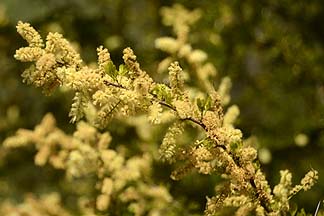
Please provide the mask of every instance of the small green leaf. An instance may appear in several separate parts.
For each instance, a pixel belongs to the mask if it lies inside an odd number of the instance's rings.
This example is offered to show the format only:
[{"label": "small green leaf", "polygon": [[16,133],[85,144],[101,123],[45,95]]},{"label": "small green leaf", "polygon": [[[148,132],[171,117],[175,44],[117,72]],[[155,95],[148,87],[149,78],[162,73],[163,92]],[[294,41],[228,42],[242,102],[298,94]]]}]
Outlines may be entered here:
[{"label": "small green leaf", "polygon": [[210,96],[206,97],[208,98],[198,98],[196,102],[199,110],[202,112],[208,111],[212,106],[212,100]]},{"label": "small green leaf", "polygon": [[114,79],[116,79],[116,78],[118,74],[118,72],[115,65],[114,65],[112,61],[109,61],[107,65],[105,67],[105,71],[108,75]]},{"label": "small green leaf", "polygon": [[212,100],[210,96],[209,95],[206,99],[205,104],[205,111],[209,110],[212,106]]},{"label": "small green leaf", "polygon": [[125,65],[124,64],[120,64],[122,65],[119,65],[119,69],[118,74],[122,76],[125,76],[128,72],[128,71]]},{"label": "small green leaf", "polygon": [[198,98],[196,102],[197,104],[197,106],[201,113],[202,112],[205,110],[205,100],[200,98]]},{"label": "small green leaf", "polygon": [[214,144],[216,144],[209,138],[205,138],[202,142],[205,147],[210,150],[214,148]]},{"label": "small green leaf", "polygon": [[232,152],[234,152],[240,149],[241,149],[242,145],[242,142],[233,142],[231,143],[230,144],[230,148]]},{"label": "small green leaf", "polygon": [[160,100],[162,100],[168,103],[171,103],[172,99],[172,96],[171,91],[166,85],[162,84],[158,84],[153,88],[152,93],[153,94]]}]

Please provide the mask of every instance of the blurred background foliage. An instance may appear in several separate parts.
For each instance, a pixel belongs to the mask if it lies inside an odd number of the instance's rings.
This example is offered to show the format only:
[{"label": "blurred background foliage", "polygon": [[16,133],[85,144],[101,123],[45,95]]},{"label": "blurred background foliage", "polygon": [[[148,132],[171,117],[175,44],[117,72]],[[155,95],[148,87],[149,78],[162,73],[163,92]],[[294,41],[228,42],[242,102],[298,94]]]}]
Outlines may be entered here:
[{"label": "blurred background foliage", "polygon": [[[250,0],[244,1],[234,0],[220,1],[204,0],[198,1],[178,0],[177,2],[190,9],[201,8],[203,16],[193,28],[190,37],[193,47],[206,51],[217,69],[219,77],[226,76],[231,77],[233,84],[231,104],[239,104],[241,114],[237,125],[242,131],[246,138],[252,137],[257,143],[261,157],[268,156],[263,167],[271,184],[278,182],[280,169],[291,169],[297,181],[311,168],[318,169],[320,176],[320,181],[314,189],[298,196],[293,200],[312,213],[318,203],[324,196],[324,182],[321,175],[324,171],[321,160],[324,155],[324,27],[324,3],[320,0],[274,0],[270,1]],[[44,97],[39,90],[22,84],[20,74],[26,66],[14,60],[13,55],[16,49],[26,44],[16,32],[15,26],[18,20],[29,22],[45,37],[48,31],[56,31],[61,33],[78,47],[84,60],[88,63],[96,61],[96,47],[102,44],[108,48],[116,65],[121,62],[122,49],[129,46],[134,49],[143,68],[154,76],[157,65],[165,56],[154,48],[154,41],[157,37],[172,35],[171,29],[162,25],[159,9],[163,6],[170,6],[176,1],[142,0],[133,1],[127,0],[1,0],[0,5],[0,141],[20,127],[33,128],[46,112],[53,112],[58,121],[58,125],[66,131],[72,131],[74,126],[69,124],[68,112],[72,97],[58,91],[51,97]],[[0,198],[12,196],[18,198],[23,192],[40,192],[60,187],[59,182],[63,174],[50,168],[40,169],[33,165],[33,148],[17,152],[0,152]],[[174,196],[182,197],[189,203],[196,203],[199,209],[204,209],[205,195],[213,195],[213,184],[217,179],[205,176],[189,177],[180,182],[173,183],[168,177],[169,171],[167,165],[157,164],[157,169],[164,169],[165,175],[157,171],[157,178],[169,182]],[[125,133],[137,133],[131,128],[119,129],[116,136],[121,139],[125,139]]]}]

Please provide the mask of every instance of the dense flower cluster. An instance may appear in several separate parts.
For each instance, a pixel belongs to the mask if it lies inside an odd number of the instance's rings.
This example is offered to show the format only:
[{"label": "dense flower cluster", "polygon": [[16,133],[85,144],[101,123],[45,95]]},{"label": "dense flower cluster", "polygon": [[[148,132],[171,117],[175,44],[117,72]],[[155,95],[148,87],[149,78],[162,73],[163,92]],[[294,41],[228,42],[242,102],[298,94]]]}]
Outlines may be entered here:
[{"label": "dense flower cluster", "polygon": [[[171,203],[173,200],[167,189],[163,186],[155,185],[151,182],[151,173],[152,159],[150,155],[146,154],[127,158],[120,152],[110,149],[109,146],[112,138],[108,132],[103,133],[99,133],[97,129],[82,121],[78,122],[77,129],[72,136],[66,134],[56,127],[54,118],[51,114],[47,114],[39,125],[33,130],[20,129],[15,135],[7,139],[4,143],[4,147],[8,149],[12,149],[29,145],[34,145],[38,152],[35,156],[35,164],[39,166],[44,166],[48,163],[57,169],[61,169],[65,170],[68,181],[72,181],[94,175],[96,176],[96,196],[80,197],[79,202],[80,211],[84,215],[96,215],[95,210],[104,211],[114,213],[118,208],[122,209],[125,208],[136,215],[159,214],[172,210]],[[47,204],[38,210],[40,215],[70,215],[60,210],[59,197],[57,193],[52,203],[46,198],[38,200],[31,197],[26,200],[26,204],[34,203],[41,206],[43,201]],[[14,214],[18,212],[24,212],[25,207],[14,207],[5,203],[2,211]],[[50,213],[51,208],[59,213]],[[91,187],[90,182],[87,187]],[[50,211],[45,213],[40,214],[45,211]],[[37,214],[35,212],[30,215]]]},{"label": "dense flower cluster", "polygon": [[[49,94],[60,86],[75,92],[70,114],[72,122],[77,122],[77,129],[71,137],[55,127],[55,120],[50,114],[46,115],[40,125],[33,130],[20,129],[15,136],[8,138],[3,145],[10,149],[33,144],[37,150],[35,165],[43,166],[48,163],[56,168],[65,170],[68,180],[95,175],[97,180],[94,185],[96,192],[95,196],[80,198],[80,211],[86,215],[96,215],[98,211],[102,213],[122,214],[121,209],[125,208],[136,215],[171,215],[173,199],[165,186],[154,185],[151,178],[152,156],[145,153],[139,156],[127,157],[120,151],[108,148],[112,137],[108,132],[100,133],[97,128],[105,129],[113,118],[122,120],[144,114],[151,123],[169,125],[159,149],[160,159],[178,167],[171,174],[172,179],[179,180],[192,171],[210,175],[219,174],[224,180],[224,186],[215,191],[215,196],[207,199],[205,216],[224,214],[229,210],[236,215],[277,215],[286,214],[289,210],[289,199],[301,190],[309,190],[319,177],[317,171],[311,170],[301,181],[300,185],[292,186],[291,173],[286,170],[280,172],[281,176],[280,182],[272,190],[257,162],[257,150],[242,140],[242,132],[233,125],[239,114],[239,109],[235,105],[225,109],[230,101],[229,93],[231,82],[228,77],[222,78],[217,90],[209,79],[216,76],[216,68],[210,63],[206,62],[208,54],[198,49],[193,49],[188,40],[190,25],[197,21],[201,13],[197,10],[191,12],[176,4],[173,8],[162,8],[165,24],[173,27],[177,38],[165,37],[156,40],[156,48],[171,54],[159,64],[158,72],[168,71],[169,83],[156,83],[140,66],[132,49],[127,47],[123,53],[124,64],[116,67],[110,58],[108,50],[102,47],[97,48],[98,62],[97,67],[90,67],[84,64],[82,60],[71,44],[58,33],[48,33],[45,44],[35,29],[26,23],[19,22],[17,26],[18,33],[29,43],[28,47],[21,48],[16,51],[15,58],[24,62],[32,62],[31,66],[22,75],[25,81],[43,89],[44,93]],[[183,136],[187,127],[192,127],[199,132],[197,138],[190,143],[183,144],[179,141]],[[184,59],[188,63],[190,70],[183,70],[177,60]],[[185,81],[198,77],[198,87],[194,87]],[[162,117],[166,114],[170,117],[166,120]],[[81,120],[85,118],[87,122]]]}]

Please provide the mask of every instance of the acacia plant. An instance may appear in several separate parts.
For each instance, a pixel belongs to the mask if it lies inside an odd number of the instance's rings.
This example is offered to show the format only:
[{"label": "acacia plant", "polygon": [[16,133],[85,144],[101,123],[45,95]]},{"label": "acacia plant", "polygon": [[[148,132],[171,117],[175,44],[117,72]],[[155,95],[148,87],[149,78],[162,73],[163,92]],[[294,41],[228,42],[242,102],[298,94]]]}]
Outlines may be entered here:
[{"label": "acacia plant", "polygon": [[[175,36],[157,38],[155,46],[166,53],[166,58],[158,65],[157,73],[164,77],[163,82],[157,82],[141,68],[136,56],[131,48],[125,48],[122,56],[124,63],[118,66],[114,64],[107,49],[101,46],[97,49],[98,61],[95,66],[84,63],[79,54],[68,41],[60,33],[49,33],[44,41],[38,32],[29,23],[17,22],[17,32],[28,42],[28,46],[18,49],[14,57],[21,62],[30,62],[31,66],[22,73],[23,81],[40,88],[48,96],[58,88],[73,92],[74,96],[69,115],[72,123],[76,123],[76,130],[71,136],[57,128],[53,114],[47,114],[34,130],[21,129],[13,136],[6,139],[2,145],[8,150],[29,145],[34,145],[37,151],[34,163],[39,166],[49,165],[56,169],[65,170],[67,182],[81,181],[86,192],[79,192],[77,215],[182,215],[189,214],[172,195],[172,191],[162,184],[157,184],[152,176],[153,161],[157,159],[173,165],[174,169],[170,175],[171,179],[178,181],[193,171],[205,175],[217,175],[222,177],[223,181],[215,187],[215,195],[207,198],[204,215],[289,215],[293,209],[290,204],[290,199],[301,190],[309,190],[318,178],[317,170],[310,170],[298,185],[292,186],[292,174],[287,170],[280,171],[280,181],[274,188],[270,187],[258,161],[257,150],[242,138],[242,132],[233,125],[239,113],[239,108],[235,105],[227,107],[230,101],[229,93],[231,82],[228,77],[220,78],[216,87],[217,72],[213,64],[207,61],[208,56],[204,51],[193,48],[189,40],[190,26],[196,22],[202,14],[199,10],[189,11],[177,4],[170,8],[166,7],[162,9],[163,21],[165,25],[172,26]],[[144,142],[138,141],[141,151],[131,155],[115,141],[117,145],[110,145],[114,138],[107,128],[115,120],[122,122],[135,121],[136,127],[146,129],[150,123],[161,130],[167,128],[157,150],[145,151]],[[70,215],[75,214],[60,201],[61,196],[54,192],[40,197],[28,196],[23,204],[15,205],[9,202],[3,203],[0,209],[4,215],[23,215]]]}]

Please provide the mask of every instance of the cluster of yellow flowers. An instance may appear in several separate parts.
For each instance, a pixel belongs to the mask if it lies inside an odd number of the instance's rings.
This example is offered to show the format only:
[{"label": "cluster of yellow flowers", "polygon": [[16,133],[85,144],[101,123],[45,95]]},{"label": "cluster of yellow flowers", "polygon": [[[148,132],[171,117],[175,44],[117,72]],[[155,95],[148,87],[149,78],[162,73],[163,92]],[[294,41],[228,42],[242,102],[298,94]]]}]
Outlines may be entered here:
[{"label": "cluster of yellow flowers", "polygon": [[[49,33],[45,44],[36,30],[26,23],[19,22],[17,26],[18,33],[27,40],[30,46],[18,49],[14,58],[26,62],[33,62],[32,66],[23,73],[24,80],[28,83],[40,87],[49,95],[59,85],[75,92],[70,114],[72,122],[77,122],[77,130],[71,137],[55,127],[55,119],[49,113],[33,131],[20,129],[16,135],[7,139],[4,143],[5,148],[15,148],[33,143],[38,151],[35,157],[35,164],[42,166],[48,163],[58,169],[64,169],[69,180],[95,174],[96,180],[94,186],[96,190],[95,202],[89,198],[80,198],[86,205],[80,208],[85,215],[96,215],[96,211],[118,214],[124,207],[136,215],[170,215],[172,210],[170,206],[173,199],[165,187],[154,185],[151,178],[152,157],[149,153],[127,158],[122,152],[108,148],[111,138],[109,132],[99,133],[97,128],[106,128],[112,118],[124,120],[132,116],[144,114],[151,123],[171,125],[164,136],[159,152],[161,159],[177,166],[171,175],[172,179],[179,180],[193,170],[203,174],[218,174],[224,178],[226,185],[216,191],[216,196],[207,199],[205,214],[209,216],[220,214],[228,208],[233,208],[236,215],[247,215],[254,213],[260,216],[285,214],[289,209],[289,199],[300,190],[308,190],[318,178],[317,171],[310,171],[302,180],[300,185],[292,187],[291,174],[287,171],[281,171],[281,181],[272,191],[257,162],[257,150],[243,142],[241,131],[232,126],[239,114],[239,109],[235,105],[228,108],[224,115],[223,109],[230,101],[229,93],[231,82],[228,77],[223,78],[216,91],[210,79],[216,77],[216,68],[210,63],[206,63],[207,53],[193,48],[188,41],[190,26],[197,21],[201,13],[197,10],[191,12],[179,5],[162,9],[165,24],[172,26],[177,38],[167,37],[157,39],[156,47],[171,54],[159,64],[158,72],[162,72],[167,68],[169,75],[169,84],[157,83],[141,68],[132,49],[128,48],[124,49],[123,56],[124,63],[117,68],[111,60],[108,50],[102,47],[97,48],[98,58],[98,67],[87,67],[70,43],[58,33]],[[181,144],[179,140],[185,136],[186,127],[196,128],[197,137],[189,143]],[[183,57],[189,65],[189,70],[183,70],[176,60]],[[198,78],[197,87],[187,84],[186,79]],[[166,120],[162,120],[165,113],[172,116]],[[85,117],[87,122],[80,121]]]},{"label": "cluster of yellow flowers", "polygon": [[0,204],[0,215],[13,216],[21,215],[28,216],[42,216],[46,215],[57,216],[71,216],[71,214],[65,209],[63,207],[60,195],[56,193],[50,193],[37,198],[31,194],[27,195],[26,196],[23,203],[18,205],[13,203],[8,200]]},{"label": "cluster of yellow flowers", "polygon": [[[114,212],[118,208],[125,208],[137,215],[144,215],[148,213],[152,215],[162,212],[167,212],[173,199],[167,189],[162,186],[155,185],[151,182],[151,173],[152,159],[149,154],[127,158],[120,152],[108,148],[112,138],[108,132],[103,133],[99,133],[97,129],[82,121],[78,122],[77,129],[72,136],[66,134],[56,127],[55,120],[51,114],[47,114],[39,125],[33,130],[20,129],[15,135],[5,140],[3,144],[6,149],[12,149],[29,145],[34,145],[38,152],[35,156],[35,164],[42,167],[48,163],[57,169],[62,169],[66,171],[67,180],[72,182],[76,179],[84,178],[88,176],[95,175],[97,180],[94,186],[97,192],[96,197],[80,197],[79,204],[83,215],[96,215],[95,210]],[[25,208],[19,207],[3,207],[5,211],[12,208],[14,210],[7,211],[20,212]],[[60,208],[51,207],[57,211],[61,208],[58,202],[54,202],[52,206],[59,205]],[[43,199],[33,201],[40,205],[43,201],[49,203]],[[35,198],[31,198],[26,201],[28,204],[30,200]],[[93,184],[87,183],[89,188]],[[114,206],[117,202],[120,206]],[[46,204],[44,211],[48,209]],[[55,215],[64,215],[60,213]],[[49,211],[48,215],[52,215]]]}]

